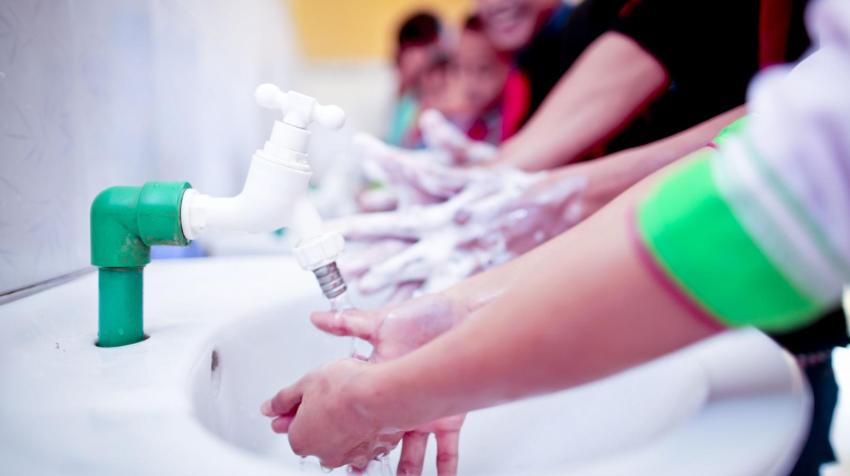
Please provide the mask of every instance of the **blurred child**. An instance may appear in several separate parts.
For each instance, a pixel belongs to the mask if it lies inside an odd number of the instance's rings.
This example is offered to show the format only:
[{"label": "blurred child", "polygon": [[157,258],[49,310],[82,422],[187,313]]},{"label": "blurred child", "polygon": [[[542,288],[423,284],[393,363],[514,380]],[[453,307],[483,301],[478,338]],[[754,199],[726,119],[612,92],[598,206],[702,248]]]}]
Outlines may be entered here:
[{"label": "blurred child", "polygon": [[[472,15],[465,21],[458,44],[450,61],[435,61],[422,76],[421,99],[417,118],[421,118],[427,109],[436,109],[453,125],[457,127],[459,135],[465,135],[475,141],[483,141],[495,145],[499,143],[501,136],[501,109],[502,95],[509,69],[509,56],[500,53],[485,32],[483,24],[477,15]],[[409,145],[417,148],[423,146],[434,147],[423,138],[422,122],[417,120],[418,127],[406,138]],[[464,165],[463,160],[455,165]]]},{"label": "blurred child", "polygon": [[399,85],[397,102],[393,112],[387,139],[388,143],[398,146],[405,146],[410,141],[409,137],[415,128],[417,114],[421,108],[423,97],[430,103],[434,96],[441,94],[444,85],[439,70],[434,67],[446,62],[446,53],[443,39],[443,29],[438,18],[431,13],[419,12],[411,16],[402,23],[398,33],[398,41],[395,61]]},{"label": "blurred child", "polygon": [[499,53],[484,31],[483,23],[476,14],[466,20],[460,37],[459,46],[454,59],[454,68],[452,76],[452,88],[455,93],[455,108],[447,104],[444,113],[463,130],[471,139],[497,144],[501,134],[501,105],[502,95],[509,69],[508,59]]}]

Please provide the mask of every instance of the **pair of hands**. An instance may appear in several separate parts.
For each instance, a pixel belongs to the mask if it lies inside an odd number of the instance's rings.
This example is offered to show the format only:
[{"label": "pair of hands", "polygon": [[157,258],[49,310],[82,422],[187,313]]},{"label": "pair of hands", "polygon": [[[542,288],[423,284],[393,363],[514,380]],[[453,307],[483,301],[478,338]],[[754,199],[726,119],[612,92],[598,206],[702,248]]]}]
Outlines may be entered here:
[{"label": "pair of hands", "polygon": [[[361,148],[381,180],[394,184],[399,191],[399,211],[367,214],[338,219],[329,226],[345,234],[351,243],[362,245],[359,253],[349,250],[340,265],[351,280],[352,275],[365,293],[395,287],[397,297],[408,297],[412,291],[431,292],[442,290],[474,273],[511,259],[569,228],[583,217],[582,202],[586,179],[573,174],[526,173],[506,168],[460,168],[455,164],[471,162],[463,157],[478,154],[477,164],[496,150],[451,133],[440,121],[434,121],[445,130],[438,135],[428,133],[438,128],[423,127],[431,151],[402,151],[365,136],[358,139]],[[356,470],[365,469],[369,462],[402,442],[398,474],[421,474],[429,433],[436,434],[438,474],[456,474],[459,431],[465,416],[447,417],[414,429],[392,429],[380,409],[366,411],[363,402],[375,397],[357,385],[367,379],[372,365],[355,359],[346,359],[312,372],[265,403],[262,412],[271,418],[274,431],[288,433],[293,451],[301,455],[316,455],[328,468],[349,464]],[[442,294],[427,294],[403,304],[374,311],[351,310],[340,313],[316,313],[310,318],[317,327],[332,334],[364,338],[375,347],[370,362],[378,363],[397,358],[417,348],[450,329],[471,311]]]},{"label": "pair of hands", "polygon": [[[445,132],[454,127],[444,121],[424,114],[422,127],[427,139],[432,130],[431,149],[411,151],[391,147],[372,137],[360,136],[356,141],[374,178],[389,184],[399,197],[397,211],[360,214],[329,221],[326,226],[345,235],[351,247],[339,264],[350,281],[355,281],[362,292],[367,294],[393,287],[397,299],[408,297],[415,291],[423,294],[441,291],[473,274],[512,259],[573,226],[583,217],[582,203],[586,182],[583,176],[567,173],[527,173],[506,167],[480,167],[464,168],[451,165],[464,162],[449,158],[475,153],[484,157],[490,145],[470,141],[459,131]],[[474,163],[485,163],[479,156]],[[433,132],[436,128],[444,131],[438,134]],[[425,123],[439,124],[428,127]]]},{"label": "pair of hands", "polygon": [[437,445],[437,468],[440,475],[454,475],[457,470],[459,433],[465,415],[447,417],[413,429],[391,429],[380,413],[365,411],[358,388],[372,364],[397,358],[421,346],[450,329],[468,315],[467,307],[443,295],[429,295],[412,300],[404,304],[373,311],[351,309],[339,313],[332,311],[314,313],[311,317],[312,323],[322,330],[335,335],[359,337],[371,343],[375,349],[367,362],[355,359],[344,359],[312,372],[290,387],[284,388],[262,406],[262,413],[271,418],[272,431],[289,434],[290,446],[297,455],[317,455],[324,467],[337,467],[348,463],[356,471],[363,471],[370,461],[389,452],[401,441],[402,449],[397,474],[421,474],[429,434],[435,433]]}]

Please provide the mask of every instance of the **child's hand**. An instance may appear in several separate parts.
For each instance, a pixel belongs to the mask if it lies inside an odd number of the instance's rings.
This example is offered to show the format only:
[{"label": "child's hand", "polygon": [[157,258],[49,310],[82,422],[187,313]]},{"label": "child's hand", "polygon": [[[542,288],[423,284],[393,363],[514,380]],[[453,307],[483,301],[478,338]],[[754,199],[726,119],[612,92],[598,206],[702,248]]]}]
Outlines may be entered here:
[{"label": "child's hand", "polygon": [[497,147],[486,142],[472,140],[461,130],[446,118],[437,109],[428,109],[422,113],[419,122],[425,144],[430,149],[448,152],[449,165],[475,165],[482,164],[493,161],[497,154]]},{"label": "child's hand", "polygon": [[382,422],[381,407],[375,412],[363,411],[363,404],[371,408],[376,407],[363,399],[370,393],[358,391],[357,382],[362,380],[368,363],[353,359],[345,359],[331,364],[308,374],[293,385],[283,389],[261,406],[261,412],[272,419],[271,428],[278,433],[288,433],[293,452],[301,456],[317,456],[324,467],[334,468],[348,464],[356,471],[365,470],[369,462],[389,452],[402,440],[402,450],[397,474],[421,474],[429,434],[434,432],[437,442],[437,462],[438,474],[448,476],[456,475],[458,456],[458,435],[465,416],[447,417],[407,432],[392,429]]},{"label": "child's hand", "polygon": [[[330,311],[313,313],[310,320],[321,330],[335,335],[359,337],[371,343],[374,349],[369,361],[378,362],[394,359],[412,351],[447,331],[467,316],[471,307],[455,302],[443,295],[427,295],[389,308],[370,311],[352,309],[339,312]],[[454,475],[457,469],[459,434],[465,415],[458,415],[441,419],[404,433],[397,474],[421,474],[429,435],[434,433],[437,446],[437,469],[439,475]]]},{"label": "child's hand", "polygon": [[437,448],[436,464],[437,468],[437,475],[452,476],[457,474],[459,442],[459,433],[465,418],[466,414],[443,418],[405,433],[402,440],[402,449],[397,470],[398,475],[421,475],[428,442],[428,437],[432,432],[435,436]]},{"label": "child's hand", "polygon": [[392,287],[411,286],[423,293],[438,292],[473,274],[504,262],[527,251],[559,234],[579,222],[584,217],[585,177],[574,174],[525,173],[513,170],[490,169],[486,180],[475,180],[467,184],[464,190],[446,202],[396,211],[349,216],[328,222],[328,226],[345,235],[349,242],[364,246],[350,248],[339,264],[349,279],[356,281],[361,292],[369,293]]},{"label": "child's hand", "polygon": [[358,411],[355,385],[368,364],[355,359],[345,359],[333,363],[306,375],[293,385],[280,390],[274,397],[262,405],[261,412],[272,419],[271,426],[276,433],[288,433],[290,445],[294,453],[303,456],[317,456],[324,467],[333,468],[349,464],[355,469],[362,470],[374,459],[392,450],[402,438],[403,432],[385,428],[371,415]]},{"label": "child's hand", "polygon": [[452,166],[452,152],[442,149],[433,149],[411,150],[398,148],[387,144],[369,134],[357,134],[354,138],[354,145],[361,155],[364,172],[370,180],[385,184],[391,192],[397,196],[399,208],[442,201],[453,196],[465,187],[468,182],[481,173],[481,169],[468,169]]},{"label": "child's hand", "polygon": [[364,172],[370,180],[387,185],[386,192],[395,195],[398,208],[402,209],[411,206],[438,202],[448,199],[462,190],[471,181],[487,175],[487,168],[464,168],[460,166],[484,165],[495,160],[497,148],[490,144],[471,140],[460,130],[434,109],[423,112],[419,122],[427,148],[422,150],[410,150],[393,147],[368,134],[357,134],[354,139],[354,146],[360,151]]},{"label": "child's hand", "polygon": [[330,334],[341,336],[354,336],[365,340],[372,344],[373,352],[368,360],[372,362],[381,362],[397,358],[418,348],[450,329],[468,315],[468,307],[439,294],[423,296],[400,304],[376,310],[366,310],[352,309],[341,311],[325,311],[313,313],[310,319],[316,327]]}]

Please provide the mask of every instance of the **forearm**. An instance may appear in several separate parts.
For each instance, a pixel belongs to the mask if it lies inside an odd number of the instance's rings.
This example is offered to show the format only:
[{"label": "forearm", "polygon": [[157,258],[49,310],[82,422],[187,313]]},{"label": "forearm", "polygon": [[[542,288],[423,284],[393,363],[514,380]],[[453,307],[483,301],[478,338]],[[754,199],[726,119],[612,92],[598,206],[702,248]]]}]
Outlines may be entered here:
[{"label": "forearm", "polygon": [[377,406],[388,424],[405,428],[436,418],[527,396],[574,386],[603,377],[674,350],[711,334],[716,330],[693,317],[649,275],[630,241],[627,217],[641,192],[642,187],[632,190],[577,228],[516,260],[537,262],[535,272],[527,274],[502,296],[451,331],[401,359],[371,368],[361,384],[370,397],[363,400]]},{"label": "forearm", "polygon": [[636,183],[671,163],[709,144],[714,137],[725,127],[746,114],[746,106],[740,106],[674,135],[649,144],[613,154],[603,158],[558,169],[557,174],[570,174],[586,177],[588,181],[585,195],[582,201],[582,219],[591,215]]},{"label": "forearm", "polygon": [[628,123],[631,118],[666,87],[668,80],[667,74],[661,64],[625,35],[611,32],[603,35],[589,47],[551,92],[541,107],[518,134],[504,145],[499,155],[498,163],[530,171],[549,169],[575,161],[592,148],[607,139]]},{"label": "forearm", "polygon": [[[551,172],[546,181],[558,182],[570,177],[579,177],[587,180],[580,203],[581,220],[586,219],[636,183],[669,164],[708,144],[722,129],[746,113],[746,106],[740,106],[680,133],[652,143],[588,162],[561,167]],[[539,266],[539,256],[528,254],[526,259],[515,259],[503,265],[483,272],[463,281],[445,292],[452,300],[465,303],[469,309],[474,309],[496,297],[512,285],[516,278],[531,272]]]},{"label": "forearm", "polygon": [[486,305],[493,302],[504,295],[514,284],[530,270],[536,267],[539,262],[540,257],[532,253],[528,253],[522,256],[467,278],[441,293],[451,301],[460,304],[467,312],[467,316]]}]

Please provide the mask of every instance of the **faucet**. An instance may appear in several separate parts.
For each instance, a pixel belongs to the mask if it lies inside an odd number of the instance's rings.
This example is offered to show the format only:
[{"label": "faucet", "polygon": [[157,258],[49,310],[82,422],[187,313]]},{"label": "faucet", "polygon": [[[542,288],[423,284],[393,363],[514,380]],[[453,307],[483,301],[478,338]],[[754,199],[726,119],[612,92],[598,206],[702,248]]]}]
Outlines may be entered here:
[{"label": "faucet", "polygon": [[286,226],[297,236],[293,253],[301,267],[314,273],[325,296],[332,299],[346,291],[346,285],[336,265],[336,260],[343,250],[345,240],[338,232],[323,232],[321,216],[306,196],[312,171],[306,157],[310,134],[308,127],[313,122],[332,129],[339,129],[345,121],[344,112],[337,106],[319,104],[314,98],[292,91],[284,93],[272,84],[263,84],[256,89],[255,98],[259,106],[281,110],[283,121],[275,121],[270,139],[254,154],[242,192],[233,197],[214,197],[198,192],[187,182],[149,182],[140,187],[118,186],[105,189],[93,201],[91,209],[91,263],[98,268],[98,346],[115,347],[140,342],[146,338],[143,327],[143,269],[150,261],[150,245],[186,246],[193,240],[209,234],[226,231],[271,232]]}]

